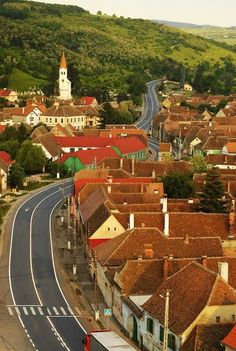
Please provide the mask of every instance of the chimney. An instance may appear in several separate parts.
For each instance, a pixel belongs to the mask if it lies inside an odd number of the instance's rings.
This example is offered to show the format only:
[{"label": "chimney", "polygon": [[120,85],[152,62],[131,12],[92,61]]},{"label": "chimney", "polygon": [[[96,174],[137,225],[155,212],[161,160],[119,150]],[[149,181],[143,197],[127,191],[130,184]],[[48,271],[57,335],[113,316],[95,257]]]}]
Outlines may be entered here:
[{"label": "chimney", "polygon": [[231,211],[229,215],[229,238],[234,238],[235,233],[236,235],[235,218],[235,213],[234,209],[231,209]]},{"label": "chimney", "polygon": [[22,107],[22,114],[26,113],[25,112],[25,107]]},{"label": "chimney", "polygon": [[162,212],[165,213],[167,212],[168,208],[168,199],[166,194],[164,194],[163,201]]},{"label": "chimney", "polygon": [[110,183],[112,183],[113,179],[113,177],[112,176],[108,176],[107,178],[107,182]]},{"label": "chimney", "polygon": [[169,267],[168,256],[164,256],[166,257],[163,257],[163,278],[166,279],[168,278],[168,269]]},{"label": "chimney", "polygon": [[152,178],[156,178],[156,173],[154,169],[152,171]]},{"label": "chimney", "polygon": [[121,158],[120,161],[120,168],[123,169],[123,158]]},{"label": "chimney", "polygon": [[205,255],[203,256],[202,257],[202,264],[206,269],[207,267],[207,256]]},{"label": "chimney", "polygon": [[228,181],[227,186],[227,192],[230,193],[231,189],[231,183],[232,182]]},{"label": "chimney", "polygon": [[130,213],[129,216],[129,228],[131,231],[134,227],[134,214]]},{"label": "chimney", "polygon": [[145,244],[144,247],[144,252],[146,257],[148,258],[152,258],[154,257],[154,253],[153,246],[152,244]]},{"label": "chimney", "polygon": [[220,275],[222,279],[224,279],[227,284],[228,282],[228,278],[229,272],[228,263],[226,262],[218,262],[218,269],[219,275]]},{"label": "chimney", "polygon": [[131,163],[132,161],[132,175],[136,174],[135,173],[135,159],[132,158]]},{"label": "chimney", "polygon": [[189,244],[190,240],[189,242],[189,235],[187,233],[186,235],[184,243],[187,244]]},{"label": "chimney", "polygon": [[228,158],[226,154],[224,157],[224,163],[227,164],[228,162]]},{"label": "chimney", "polygon": [[173,260],[174,255],[173,254],[169,254],[169,260]]},{"label": "chimney", "polygon": [[169,213],[165,213],[164,216],[164,234],[165,236],[169,236]]},{"label": "chimney", "polygon": [[144,185],[145,184],[141,183],[141,193],[144,193]]},{"label": "chimney", "polygon": [[107,187],[107,191],[110,195],[112,189],[111,185],[108,185]]},{"label": "chimney", "polygon": [[145,228],[145,223],[141,223],[141,227],[142,229]]}]

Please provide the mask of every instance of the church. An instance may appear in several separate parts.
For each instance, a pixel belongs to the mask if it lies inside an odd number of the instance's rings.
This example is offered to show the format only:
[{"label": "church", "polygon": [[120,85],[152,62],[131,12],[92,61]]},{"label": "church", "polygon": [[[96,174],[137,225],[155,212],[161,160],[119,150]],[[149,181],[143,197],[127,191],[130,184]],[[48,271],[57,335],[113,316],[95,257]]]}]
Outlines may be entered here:
[{"label": "church", "polygon": [[67,65],[65,56],[64,51],[62,54],[60,66],[59,71],[59,99],[62,100],[70,100],[72,99],[71,90],[71,82],[67,77]]}]

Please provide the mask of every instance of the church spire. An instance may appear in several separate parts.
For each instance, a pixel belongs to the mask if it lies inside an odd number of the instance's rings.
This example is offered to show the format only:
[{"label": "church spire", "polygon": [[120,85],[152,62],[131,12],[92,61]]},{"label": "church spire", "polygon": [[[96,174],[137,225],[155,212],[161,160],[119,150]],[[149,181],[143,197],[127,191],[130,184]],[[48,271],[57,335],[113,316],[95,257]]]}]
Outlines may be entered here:
[{"label": "church spire", "polygon": [[64,51],[63,50],[61,58],[60,69],[67,69],[67,65]]}]

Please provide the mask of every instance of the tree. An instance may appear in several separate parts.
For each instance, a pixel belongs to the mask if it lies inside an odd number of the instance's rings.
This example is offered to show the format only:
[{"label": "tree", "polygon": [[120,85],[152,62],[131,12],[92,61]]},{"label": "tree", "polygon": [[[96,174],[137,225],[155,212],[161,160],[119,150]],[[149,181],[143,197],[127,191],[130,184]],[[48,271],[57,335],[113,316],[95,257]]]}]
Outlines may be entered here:
[{"label": "tree", "polygon": [[51,175],[54,179],[55,177],[56,179],[58,171],[60,174],[60,178],[64,178],[69,176],[69,172],[68,169],[65,164],[58,164],[54,162],[52,162],[48,164],[47,170]]},{"label": "tree", "polygon": [[18,141],[21,143],[27,139],[29,135],[29,132],[26,127],[23,123],[21,123],[17,131],[18,133]]},{"label": "tree", "polygon": [[18,163],[14,163],[10,168],[8,178],[8,183],[11,188],[20,188],[22,187],[25,176],[25,174],[24,170],[20,164]]},{"label": "tree", "polygon": [[208,167],[208,165],[205,159],[205,157],[201,154],[195,154],[194,156],[190,158],[190,164],[192,168],[193,173],[205,173]]},{"label": "tree", "polygon": [[19,162],[24,169],[24,171],[28,174],[34,174],[40,172],[42,172],[44,167],[46,163],[46,158],[42,150],[39,146],[33,145],[31,141],[27,140],[22,144],[22,145],[18,153],[16,158],[17,162]]},{"label": "tree", "polygon": [[165,191],[169,198],[189,198],[194,196],[195,192],[195,187],[194,183],[192,179],[192,174],[188,173],[181,174],[177,172],[176,173],[172,173],[165,176],[162,179],[164,186]]},{"label": "tree", "polygon": [[20,143],[16,140],[11,139],[11,140],[6,141],[2,142],[0,142],[0,149],[1,151],[5,151],[11,155],[11,159],[14,160],[15,160],[17,153],[20,147]]},{"label": "tree", "polygon": [[222,182],[220,180],[220,174],[218,169],[216,168],[212,168],[207,171],[205,179],[205,182],[203,186],[203,190],[200,196],[199,211],[205,212],[208,213],[224,213],[228,212],[228,209],[227,202],[224,197],[225,194]]}]

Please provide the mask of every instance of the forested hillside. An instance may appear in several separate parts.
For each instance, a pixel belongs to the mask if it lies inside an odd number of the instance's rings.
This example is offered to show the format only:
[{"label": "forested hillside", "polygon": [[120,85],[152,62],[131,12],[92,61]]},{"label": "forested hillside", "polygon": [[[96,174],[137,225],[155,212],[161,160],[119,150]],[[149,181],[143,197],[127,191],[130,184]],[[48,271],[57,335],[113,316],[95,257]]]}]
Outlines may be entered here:
[{"label": "forested hillside", "polygon": [[176,29],[141,19],[125,19],[121,17],[101,15],[91,15],[80,7],[72,6],[46,4],[28,1],[10,1],[0,0],[0,87],[9,86],[18,90],[24,90],[33,85],[42,86],[46,93],[53,93],[57,78],[59,59],[64,48],[69,65],[69,77],[72,81],[74,94],[96,92],[103,96],[105,91],[113,90],[136,93],[143,89],[144,82],[165,75],[170,79],[181,80],[185,78],[191,83],[196,84],[195,75],[197,69],[198,75],[203,81],[200,90],[217,89],[217,92],[229,92],[234,90],[234,83],[233,79],[235,72],[236,54],[233,50],[222,48],[221,44],[182,32]]}]

